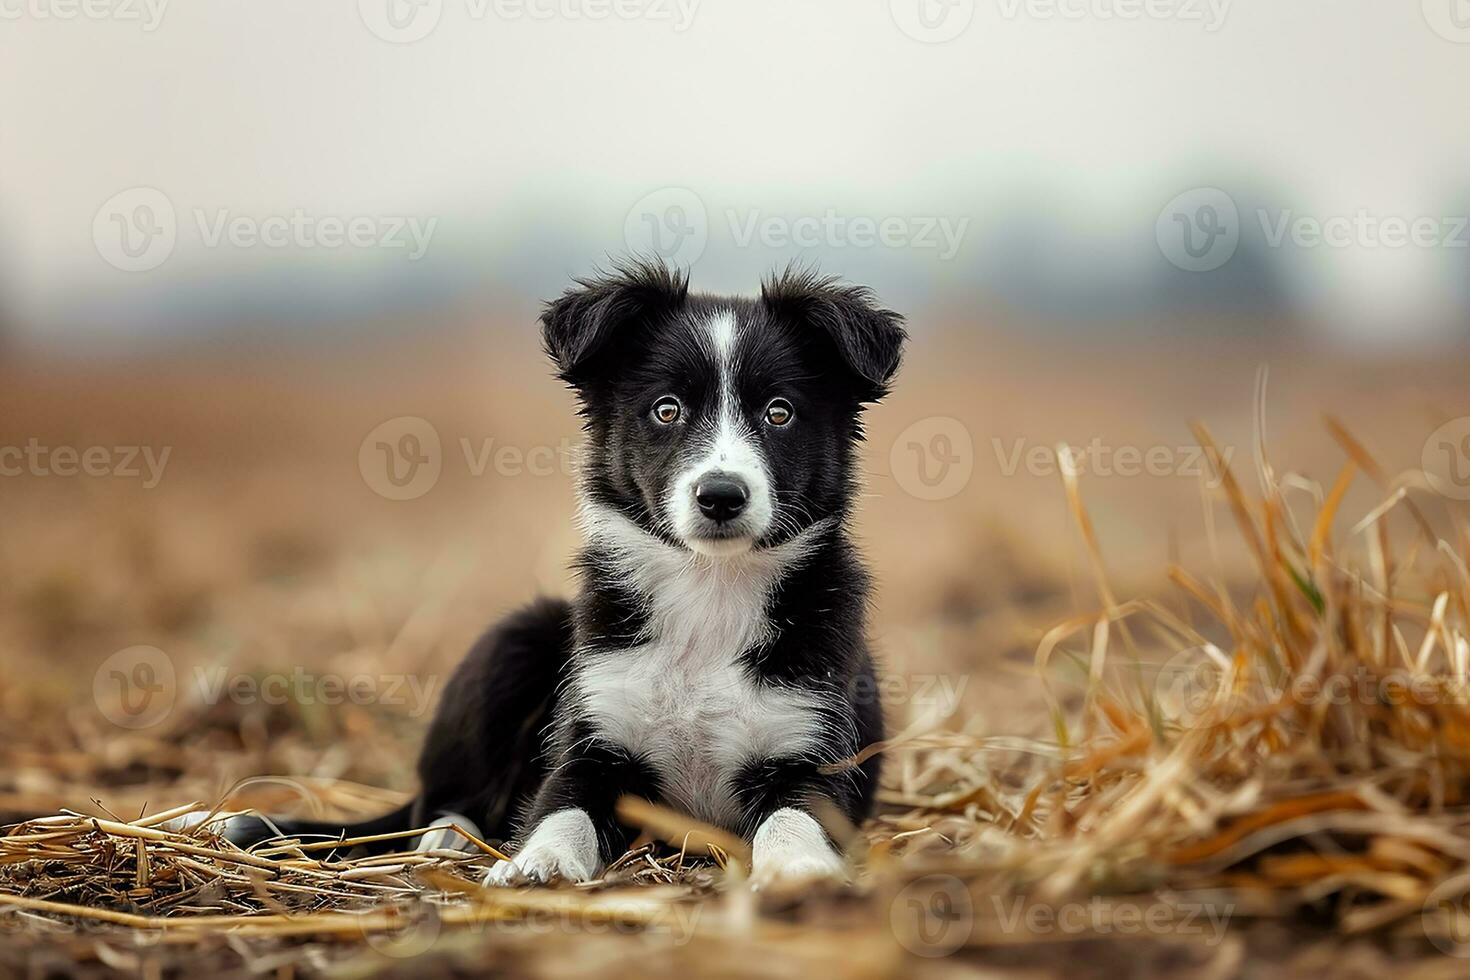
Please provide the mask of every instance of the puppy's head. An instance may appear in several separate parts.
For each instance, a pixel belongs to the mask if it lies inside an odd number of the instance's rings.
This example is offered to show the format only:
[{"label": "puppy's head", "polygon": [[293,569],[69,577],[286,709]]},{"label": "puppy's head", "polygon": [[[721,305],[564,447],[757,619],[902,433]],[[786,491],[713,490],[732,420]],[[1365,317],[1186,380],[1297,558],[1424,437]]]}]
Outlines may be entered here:
[{"label": "puppy's head", "polygon": [[548,305],[542,317],[545,345],[562,378],[578,393],[589,439],[583,490],[591,501],[615,509],[652,534],[707,556],[731,556],[783,542],[820,520],[845,516],[854,492],[853,446],[861,437],[862,405],[882,398],[898,365],[905,336],[899,315],[878,307],[867,290],[791,269],[765,282],[759,300],[690,294],[686,277],[654,264],[635,264],[585,282]]}]

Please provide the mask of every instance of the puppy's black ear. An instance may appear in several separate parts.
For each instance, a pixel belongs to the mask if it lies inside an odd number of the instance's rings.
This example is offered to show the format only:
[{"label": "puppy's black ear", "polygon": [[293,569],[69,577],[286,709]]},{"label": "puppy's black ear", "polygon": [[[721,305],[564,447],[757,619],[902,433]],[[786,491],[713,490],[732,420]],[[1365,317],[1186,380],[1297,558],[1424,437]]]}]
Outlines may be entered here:
[{"label": "puppy's black ear", "polygon": [[906,336],[902,316],[879,306],[871,291],[865,287],[845,284],[834,277],[822,277],[811,271],[789,267],[783,273],[773,275],[763,284],[762,300],[773,316],[825,335],[855,382],[858,401],[875,402],[887,394],[889,382],[898,369]]},{"label": "puppy's black ear", "polygon": [[577,282],[577,286],[545,306],[541,318],[545,350],[557,366],[559,376],[573,387],[583,388],[595,373],[599,355],[608,351],[619,332],[640,322],[649,322],[678,308],[686,300],[688,289],[687,273],[671,270],[657,261],[633,261],[618,266],[611,272]]}]

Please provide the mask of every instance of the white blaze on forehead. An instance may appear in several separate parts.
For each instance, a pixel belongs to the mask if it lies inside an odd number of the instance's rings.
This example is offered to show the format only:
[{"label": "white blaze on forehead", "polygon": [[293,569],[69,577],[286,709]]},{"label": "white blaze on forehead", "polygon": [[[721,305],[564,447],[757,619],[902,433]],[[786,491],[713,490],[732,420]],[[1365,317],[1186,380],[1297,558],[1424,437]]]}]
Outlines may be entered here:
[{"label": "white blaze on forehead", "polygon": [[737,325],[733,310],[722,310],[717,312],[707,321],[706,326],[716,354],[721,371],[721,379],[724,384],[731,369]]},{"label": "white blaze on forehead", "polygon": [[[708,431],[692,440],[692,455],[671,486],[669,508],[677,533],[695,548],[715,555],[745,550],[750,540],[765,534],[774,512],[769,478],[752,429],[742,413],[735,382],[739,325],[733,309],[719,309],[695,327],[702,331],[701,340],[718,371],[717,413]],[[701,479],[718,471],[744,481],[750,497],[739,522],[744,532],[743,539],[731,542],[699,541],[694,533],[702,520],[695,501],[696,487]]]},{"label": "white blaze on forehead", "polygon": [[[748,457],[738,460],[757,469],[764,469],[749,437],[751,434],[741,412],[734,380],[737,326],[733,311],[725,310],[718,313],[709,320],[707,327],[719,378],[718,407],[718,421],[711,454],[719,464],[725,463],[728,457]],[[719,466],[727,472],[734,472],[727,467]]]}]

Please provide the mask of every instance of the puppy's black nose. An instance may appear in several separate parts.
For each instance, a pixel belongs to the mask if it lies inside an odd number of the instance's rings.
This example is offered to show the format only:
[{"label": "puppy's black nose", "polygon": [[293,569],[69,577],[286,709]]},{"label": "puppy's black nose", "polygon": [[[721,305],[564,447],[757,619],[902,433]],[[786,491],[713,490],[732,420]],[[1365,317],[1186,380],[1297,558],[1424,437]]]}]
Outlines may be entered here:
[{"label": "puppy's black nose", "polygon": [[696,487],[695,494],[697,503],[702,513],[708,518],[717,522],[725,522],[733,519],[741,513],[746,505],[748,494],[745,484],[739,480],[724,474],[712,474],[700,480]]}]

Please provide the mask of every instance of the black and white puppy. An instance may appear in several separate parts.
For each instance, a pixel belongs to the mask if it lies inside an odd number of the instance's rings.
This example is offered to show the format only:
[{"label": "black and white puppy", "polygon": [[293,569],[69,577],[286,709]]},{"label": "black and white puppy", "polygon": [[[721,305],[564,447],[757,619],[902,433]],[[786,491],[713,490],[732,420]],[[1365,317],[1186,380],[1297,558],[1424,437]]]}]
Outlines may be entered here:
[{"label": "black and white puppy", "polygon": [[[843,764],[884,734],[873,674],[864,629],[869,580],[849,534],[863,406],[882,398],[899,364],[905,336],[899,315],[878,307],[867,290],[791,270],[766,282],[758,299],[690,294],[686,277],[654,264],[633,264],[574,288],[547,306],[542,317],[545,345],[561,378],[576,392],[587,435],[581,474],[581,590],[574,602],[542,600],[511,616],[476,643],[447,686],[419,762],[421,796],[398,813],[344,830],[348,835],[456,822],[491,839],[511,839],[512,860],[492,867],[491,882],[589,880],[626,849],[635,831],[618,823],[614,805],[624,794],[647,798],[742,835],[753,844],[754,879],[842,875],[845,866],[816,817],[829,805],[857,825],[871,812],[880,758]],[[315,824],[282,822],[285,833],[343,832]],[[423,848],[449,842],[428,833]]]}]

